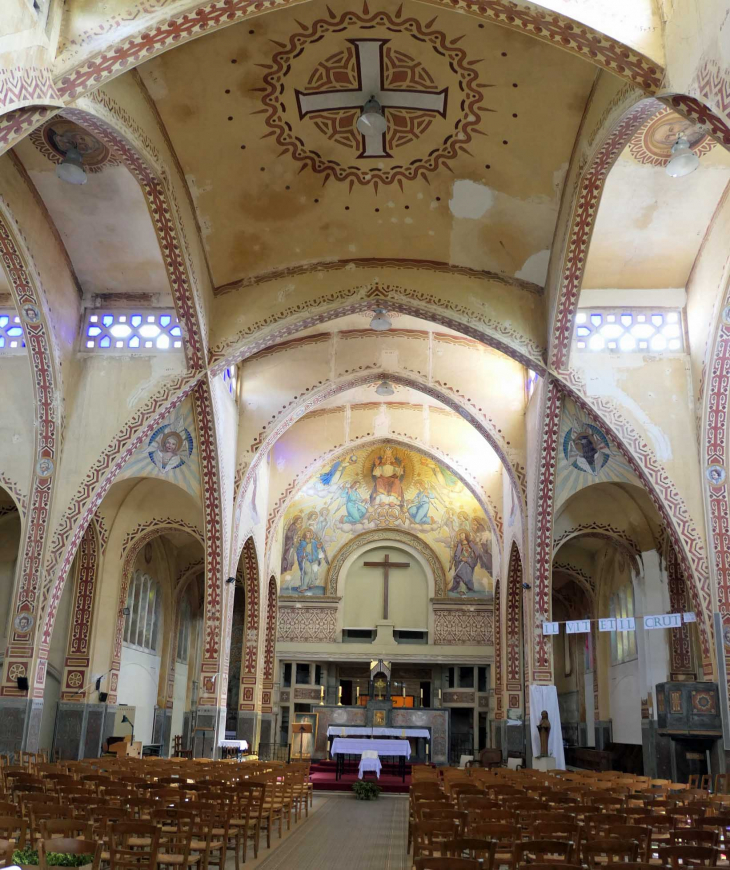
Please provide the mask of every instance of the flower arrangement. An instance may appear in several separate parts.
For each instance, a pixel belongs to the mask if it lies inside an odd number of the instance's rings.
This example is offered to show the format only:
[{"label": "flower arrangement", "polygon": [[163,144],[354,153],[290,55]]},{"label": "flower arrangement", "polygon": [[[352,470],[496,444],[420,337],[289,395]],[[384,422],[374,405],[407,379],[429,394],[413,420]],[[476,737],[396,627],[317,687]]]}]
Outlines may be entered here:
[{"label": "flower arrangement", "polygon": [[358,781],[353,784],[352,789],[355,794],[356,799],[361,800],[376,800],[383,789],[375,783],[370,781]]}]

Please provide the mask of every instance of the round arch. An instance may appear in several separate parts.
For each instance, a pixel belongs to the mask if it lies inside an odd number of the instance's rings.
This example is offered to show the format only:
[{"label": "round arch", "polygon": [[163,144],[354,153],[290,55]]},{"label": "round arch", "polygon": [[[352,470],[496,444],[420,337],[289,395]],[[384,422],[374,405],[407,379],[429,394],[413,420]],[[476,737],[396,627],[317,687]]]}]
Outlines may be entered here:
[{"label": "round arch", "polygon": [[440,559],[430,546],[417,536],[407,531],[388,527],[362,532],[347,542],[335,553],[325,576],[325,588],[328,596],[338,596],[340,576],[346,574],[348,569],[363,549],[390,544],[402,546],[416,558],[433,584],[433,597],[446,599],[446,576]]},{"label": "round arch", "polygon": [[[353,447],[359,448],[368,445],[375,445],[386,442],[403,445],[432,459],[437,459],[449,468],[450,472],[465,486],[478,503],[488,520],[492,531],[496,554],[502,555],[501,544],[502,523],[475,488],[461,473],[455,470],[450,460],[431,448],[427,450],[418,444],[402,436],[384,438],[379,435],[354,441],[332,450],[314,460],[298,475],[295,483],[270,514],[267,520],[265,557],[269,572],[271,572],[271,550],[274,538],[273,532],[281,521],[289,505],[319,466],[338,454]],[[494,567],[494,577],[498,576],[500,568],[498,562]]]}]

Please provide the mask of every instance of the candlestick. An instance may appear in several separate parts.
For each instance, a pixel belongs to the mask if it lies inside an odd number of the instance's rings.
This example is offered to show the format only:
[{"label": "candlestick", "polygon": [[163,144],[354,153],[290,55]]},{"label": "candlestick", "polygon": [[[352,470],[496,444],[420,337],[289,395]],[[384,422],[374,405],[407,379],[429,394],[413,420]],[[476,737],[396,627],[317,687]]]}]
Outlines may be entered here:
[{"label": "candlestick", "polygon": [[402,691],[402,697],[405,698],[406,696],[405,684],[404,686],[403,684]]},{"label": "candlestick", "polygon": [[358,705],[359,705],[360,691],[359,686],[357,686],[356,689],[356,697]]},{"label": "candlestick", "polygon": [[320,705],[324,705],[324,697],[325,691],[324,686],[321,686],[320,701]]},{"label": "candlestick", "polygon": [[342,696],[342,686],[338,686],[338,706],[341,706],[342,704],[341,700]]},{"label": "candlestick", "polygon": [[420,702],[421,708],[423,705],[423,698],[424,694],[423,689],[422,687],[420,690]]}]

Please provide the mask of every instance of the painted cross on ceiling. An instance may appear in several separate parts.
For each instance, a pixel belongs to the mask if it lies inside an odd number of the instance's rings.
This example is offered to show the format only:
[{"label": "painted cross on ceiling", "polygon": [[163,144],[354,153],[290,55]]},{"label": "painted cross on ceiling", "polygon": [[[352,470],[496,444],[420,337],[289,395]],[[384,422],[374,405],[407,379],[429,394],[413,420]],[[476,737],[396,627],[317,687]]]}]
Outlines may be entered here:
[{"label": "painted cross on ceiling", "polygon": [[[384,78],[383,47],[391,40],[381,39],[349,40],[355,46],[358,87],[354,89],[340,89],[309,94],[296,90],[300,119],[312,113],[361,109],[372,96],[378,101],[386,114],[388,109],[402,109],[436,113],[445,118],[446,112],[448,88],[435,92],[400,89],[386,89]],[[363,148],[360,158],[390,157],[386,147],[386,132],[382,134],[363,135]]]}]

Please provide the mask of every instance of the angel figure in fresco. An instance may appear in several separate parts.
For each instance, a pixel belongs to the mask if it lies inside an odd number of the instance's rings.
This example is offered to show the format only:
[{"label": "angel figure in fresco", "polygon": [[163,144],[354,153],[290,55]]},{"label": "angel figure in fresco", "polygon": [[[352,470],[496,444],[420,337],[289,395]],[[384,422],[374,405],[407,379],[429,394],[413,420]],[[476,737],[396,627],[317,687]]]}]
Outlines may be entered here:
[{"label": "angel figure in fresco", "polygon": [[449,569],[454,568],[453,581],[448,593],[457,593],[462,596],[466,596],[470,592],[474,592],[474,571],[477,566],[479,559],[477,551],[473,544],[472,536],[468,531],[461,529],[457,532],[457,542],[453,552]]},{"label": "angel figure in fresco", "polygon": [[189,433],[181,421],[175,420],[168,425],[160,427],[149,442],[147,450],[150,459],[157,468],[164,473],[180,467],[185,464],[190,455],[191,449],[189,442]]},{"label": "angel figure in fresco", "polygon": [[328,470],[319,475],[319,479],[321,484],[327,487],[333,484],[337,484],[341,481],[344,474],[349,467],[357,462],[357,456],[351,456],[344,460],[337,459]]},{"label": "angel figure in fresco", "polygon": [[443,529],[446,533],[446,537],[440,537],[436,539],[439,542],[445,544],[451,552],[455,544],[457,527],[456,512],[452,507],[446,507],[441,517],[439,529],[436,531],[440,534]]},{"label": "angel figure in fresco", "polygon": [[416,494],[412,499],[407,509],[410,517],[413,522],[420,525],[428,525],[435,521],[429,516],[432,503],[441,501],[435,491],[420,478],[414,482],[416,489]]},{"label": "angel figure in fresco", "polygon": [[309,592],[319,585],[319,574],[323,560],[328,565],[329,561],[322,542],[315,537],[314,529],[307,527],[303,532],[297,548],[296,554],[300,572],[300,585],[297,590],[300,594]]},{"label": "angel figure in fresco", "polygon": [[360,482],[356,480],[350,483],[347,487],[345,502],[346,513],[341,522],[352,524],[361,522],[368,510],[368,506],[359,492]]},{"label": "angel figure in fresco", "polygon": [[490,533],[487,524],[483,518],[475,514],[471,520],[472,544],[477,553],[479,565],[491,575],[492,573],[492,558],[490,537]]},{"label": "angel figure in fresco", "polygon": [[330,522],[329,508],[324,507],[319,510],[319,518],[316,523],[314,529],[316,537],[321,540],[324,541]]},{"label": "angel figure in fresco", "polygon": [[596,476],[610,458],[610,451],[608,446],[600,441],[588,425],[579,431],[574,430],[571,437],[568,459],[573,461],[580,470]]},{"label": "angel figure in fresco", "polygon": [[281,572],[283,574],[293,570],[296,561],[297,539],[303,524],[303,519],[301,514],[297,514],[291,521],[285,532],[284,541],[282,549]]},{"label": "angel figure in fresco", "polygon": [[405,498],[401,479],[406,472],[402,461],[396,454],[392,447],[386,446],[381,456],[376,457],[372,464],[371,473],[373,484],[370,496],[371,505],[388,504],[404,507]]}]

